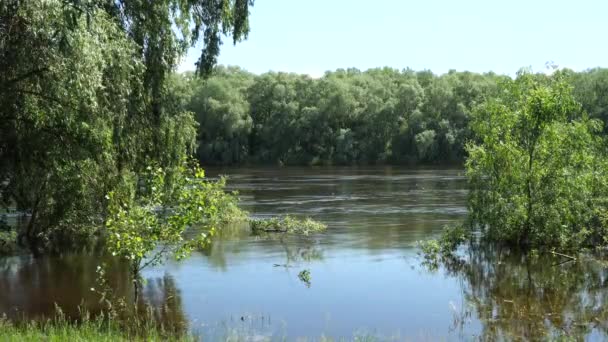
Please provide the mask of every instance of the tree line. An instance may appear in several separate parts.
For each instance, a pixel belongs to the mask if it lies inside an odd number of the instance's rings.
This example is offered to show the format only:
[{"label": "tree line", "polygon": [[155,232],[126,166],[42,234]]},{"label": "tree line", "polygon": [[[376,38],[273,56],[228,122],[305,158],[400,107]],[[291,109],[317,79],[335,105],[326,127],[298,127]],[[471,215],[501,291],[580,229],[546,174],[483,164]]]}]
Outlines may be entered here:
[{"label": "tree line", "polygon": [[[511,77],[492,73],[458,72],[454,70],[439,76],[429,71],[400,70],[389,68],[380,68],[363,71],[351,68],[327,72],[320,78],[291,73],[273,72],[256,75],[237,67],[218,66],[214,69],[213,76],[207,80],[196,79],[191,72],[175,76],[178,92],[182,94],[186,109],[194,112],[199,125],[197,155],[203,164],[340,165],[367,164],[402,164],[463,163],[466,156],[465,148],[467,141],[475,139],[470,128],[470,118],[473,109],[481,103],[499,96],[501,91],[500,85]],[[573,94],[591,117],[608,123],[608,100],[604,95],[608,89],[608,70],[596,68],[581,72],[563,71],[568,81],[574,87]]]}]

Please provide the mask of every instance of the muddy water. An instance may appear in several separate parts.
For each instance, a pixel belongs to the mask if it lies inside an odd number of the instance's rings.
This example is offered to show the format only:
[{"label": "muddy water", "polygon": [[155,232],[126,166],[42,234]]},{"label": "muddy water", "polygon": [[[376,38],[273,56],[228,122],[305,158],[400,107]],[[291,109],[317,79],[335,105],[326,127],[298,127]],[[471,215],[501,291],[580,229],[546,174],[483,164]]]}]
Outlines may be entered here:
[{"label": "muddy water", "polygon": [[[519,254],[485,249],[463,251],[459,260],[450,260],[433,269],[422,264],[415,242],[437,236],[444,225],[461,221],[466,213],[466,184],[460,169],[416,169],[379,167],[375,168],[254,168],[209,169],[209,175],[228,174],[231,188],[239,191],[243,206],[255,217],[265,217],[283,214],[312,217],[329,225],[326,232],[308,237],[263,238],[251,236],[245,226],[227,227],[221,237],[205,250],[180,263],[173,263],[147,270],[144,298],[153,305],[166,308],[163,320],[185,323],[205,340],[236,338],[244,340],[334,337],[374,336],[383,339],[407,340],[536,339],[567,335],[582,339],[603,340],[608,330],[607,298],[608,272],[605,264],[595,258],[572,263],[548,254],[526,259]],[[95,286],[95,269],[101,258],[82,255],[38,258],[20,257],[0,259],[0,311],[15,319],[47,316],[53,313],[56,303],[69,313],[77,314],[76,307],[83,302],[94,311],[97,297],[89,289]],[[110,265],[110,279],[116,293],[131,296],[126,268],[118,262],[107,259]],[[310,270],[310,284],[301,281],[297,274],[304,270]]]}]

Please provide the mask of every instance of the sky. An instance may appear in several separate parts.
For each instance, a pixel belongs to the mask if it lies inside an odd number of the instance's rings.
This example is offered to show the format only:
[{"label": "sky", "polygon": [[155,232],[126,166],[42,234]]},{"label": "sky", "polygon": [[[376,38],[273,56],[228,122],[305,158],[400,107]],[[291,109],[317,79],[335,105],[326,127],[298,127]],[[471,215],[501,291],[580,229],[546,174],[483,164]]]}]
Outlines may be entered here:
[{"label": "sky", "polygon": [[[308,74],[317,78],[328,70],[353,67],[363,70],[376,67],[410,68],[416,70],[428,69],[440,75],[451,70],[481,72],[493,71],[497,73],[513,75],[520,67],[532,67],[533,71],[543,72],[547,62],[578,71],[599,66],[608,67],[608,0],[417,0],[256,0],[250,11],[250,31],[248,39],[234,46],[231,39],[226,39],[218,59],[219,64],[236,65],[258,74],[272,70]],[[192,70],[200,52],[200,46],[191,49],[179,66],[178,71]]]}]

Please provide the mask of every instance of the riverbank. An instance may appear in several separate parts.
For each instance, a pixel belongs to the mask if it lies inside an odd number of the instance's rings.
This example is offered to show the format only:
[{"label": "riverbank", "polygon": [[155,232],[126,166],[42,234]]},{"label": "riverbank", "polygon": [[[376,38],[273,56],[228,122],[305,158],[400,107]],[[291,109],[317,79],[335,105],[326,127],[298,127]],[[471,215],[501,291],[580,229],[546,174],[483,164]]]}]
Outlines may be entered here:
[{"label": "riverbank", "polygon": [[62,318],[38,322],[34,321],[27,323],[22,323],[17,325],[5,319],[0,318],[0,341],[50,341],[70,341],[74,342],[83,341],[91,341],[95,342],[108,341],[116,342],[129,341],[194,341],[197,339],[192,336],[182,336],[171,333],[160,331],[153,327],[148,328],[137,333],[128,331],[130,329],[123,329],[116,323],[105,320],[95,320],[76,323],[72,323]]},{"label": "riverbank", "polygon": [[[140,341],[153,342],[157,341],[190,342],[202,340],[196,336],[192,335],[182,336],[160,333],[152,327],[144,334],[131,334],[122,330],[115,324],[99,321],[93,321],[76,325],[63,320],[55,320],[42,323],[32,323],[25,325],[16,326],[8,321],[0,318],[0,341],[13,342],[36,342],[40,341],[57,342],[69,341],[74,342],[123,342]],[[300,341],[315,341],[326,342],[341,341],[372,342],[385,340],[367,333],[354,333],[350,337],[336,339],[322,335],[317,338],[311,338],[303,337],[297,339]],[[235,342],[257,340],[261,342],[280,340],[286,340],[286,337],[272,336],[251,336],[235,331],[227,331],[225,336],[220,340],[224,341]],[[386,339],[390,341],[401,341],[401,337],[397,335]],[[423,335],[417,336],[424,340],[432,340],[430,337]]]}]

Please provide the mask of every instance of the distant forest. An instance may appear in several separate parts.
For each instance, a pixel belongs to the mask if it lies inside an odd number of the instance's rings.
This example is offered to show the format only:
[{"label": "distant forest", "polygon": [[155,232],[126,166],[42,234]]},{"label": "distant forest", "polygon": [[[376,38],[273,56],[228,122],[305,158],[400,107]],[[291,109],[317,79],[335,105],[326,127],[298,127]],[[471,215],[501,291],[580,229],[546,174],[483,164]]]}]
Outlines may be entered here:
[{"label": "distant forest", "polygon": [[[203,80],[190,73],[175,75],[175,92],[182,95],[181,103],[194,113],[199,124],[197,156],[204,165],[227,165],[250,164],[289,165],[424,164],[458,164],[464,161],[466,143],[475,139],[469,127],[469,117],[472,110],[487,98],[497,96],[502,82],[510,77],[493,73],[451,72],[439,76],[429,71],[398,70],[390,68],[380,68],[363,71],[355,69],[339,69],[318,78],[292,73],[272,72],[256,75],[240,68],[218,66],[210,79]],[[566,71],[568,81],[574,90],[574,94],[590,117],[600,119],[604,125],[608,122],[608,70],[598,68],[580,72]],[[540,73],[536,77],[543,78],[547,75]]]}]

